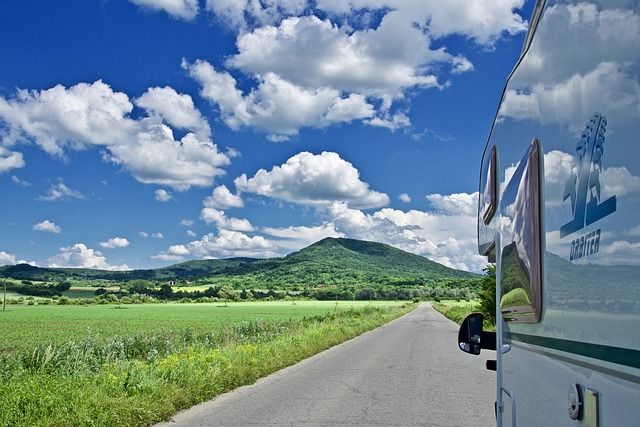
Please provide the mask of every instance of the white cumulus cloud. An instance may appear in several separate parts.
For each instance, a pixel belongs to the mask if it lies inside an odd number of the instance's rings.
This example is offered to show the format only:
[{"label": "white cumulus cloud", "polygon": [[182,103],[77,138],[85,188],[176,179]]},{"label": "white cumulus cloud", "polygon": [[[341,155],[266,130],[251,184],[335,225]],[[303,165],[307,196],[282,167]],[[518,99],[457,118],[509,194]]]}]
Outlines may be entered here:
[{"label": "white cumulus cloud", "polygon": [[245,96],[238,87],[236,81],[227,71],[218,71],[208,62],[200,60],[192,64],[182,63],[189,73],[202,87],[200,95],[217,106],[222,119],[230,128],[237,130],[243,127],[254,127],[272,134],[274,138],[283,139],[298,133],[298,129],[303,126],[321,128],[334,124],[373,117],[373,107],[366,101],[365,97],[356,95],[344,96],[338,90],[326,87],[314,88],[306,88],[290,82],[271,72],[259,77],[260,81],[257,89]]},{"label": "white cumulus cloud", "polygon": [[[136,101],[140,107],[146,109],[148,115],[133,120],[130,115],[134,106],[126,94],[113,91],[110,86],[99,80],[91,84],[79,83],[69,88],[58,85],[50,89],[39,91],[19,90],[14,98],[6,99],[0,96],[0,126],[4,125],[6,135],[3,139],[4,145],[22,142],[34,142],[49,154],[64,158],[66,150],[78,150],[88,147],[102,147],[104,159],[122,167],[143,183],[165,185],[183,190],[193,186],[211,186],[216,176],[224,174],[223,167],[230,163],[229,156],[220,152],[207,136],[209,132],[208,126],[193,106],[189,96],[177,94],[172,88],[159,88],[151,89]],[[189,131],[180,140],[175,139],[171,126]]]},{"label": "white cumulus cloud", "polygon": [[112,238],[105,242],[100,242],[100,246],[107,249],[112,249],[123,248],[128,247],[130,243],[127,238],[116,237]]},{"label": "white cumulus cloud", "polygon": [[254,231],[254,228],[249,221],[245,219],[231,218],[227,217],[223,211],[211,208],[203,208],[201,212],[201,218],[208,224],[214,224],[219,229],[231,230],[245,232],[249,232]]},{"label": "white cumulus cloud", "polygon": [[58,226],[54,223],[48,220],[45,220],[41,222],[36,224],[31,228],[36,231],[41,231],[50,232],[56,234],[62,233],[61,232],[61,227]]},{"label": "white cumulus cloud", "polygon": [[12,169],[20,168],[24,167],[25,164],[22,153],[18,152],[12,151],[0,145],[0,173],[8,171]]},{"label": "white cumulus cloud", "polygon": [[274,167],[269,172],[263,169],[259,170],[253,178],[248,178],[244,174],[235,180],[236,187],[243,192],[248,192],[303,205],[326,205],[331,203],[345,201],[350,207],[364,209],[384,206],[389,203],[389,197],[385,194],[371,190],[368,184],[360,180],[359,172],[352,164],[340,158],[338,154],[331,152],[324,152],[318,155],[307,152],[302,152],[292,157],[283,165]]},{"label": "white cumulus cloud", "polygon": [[[237,54],[230,56],[224,65],[227,69],[216,70],[207,62],[200,60],[191,65],[182,64],[202,87],[201,95],[213,103],[219,111],[224,122],[233,129],[252,127],[268,133],[271,140],[283,140],[297,134],[301,127],[324,127],[343,122],[361,121],[366,124],[395,130],[411,126],[407,114],[394,108],[411,90],[447,87],[455,75],[474,70],[473,62],[455,50],[459,47],[448,43],[447,36],[456,35],[490,48],[501,38],[526,31],[527,23],[516,11],[524,5],[524,0],[450,0],[446,2],[435,0],[417,2],[413,0],[327,0],[312,2],[297,0],[207,0],[206,9],[237,33]],[[244,93],[231,71],[250,77],[257,84]]]},{"label": "white cumulus cloud", "polygon": [[152,10],[163,11],[165,12],[174,18],[185,20],[191,20],[195,18],[199,11],[198,0],[129,0],[130,2],[142,7],[147,8]]},{"label": "white cumulus cloud", "polygon": [[145,109],[152,115],[156,115],[163,119],[171,126],[180,129],[192,130],[202,138],[209,138],[211,134],[211,130],[208,123],[201,114],[195,107],[191,96],[184,94],[178,94],[172,87],[165,87],[163,88],[156,87],[149,88],[145,94],[135,100],[136,105]]},{"label": "white cumulus cloud", "polygon": [[82,200],[86,198],[80,191],[71,189],[59,178],[58,183],[52,185],[45,195],[40,196],[37,200],[48,201],[66,200],[73,199],[78,199]]},{"label": "white cumulus cloud", "polygon": [[222,185],[215,188],[210,196],[206,198],[203,202],[204,206],[208,208],[213,208],[220,209],[224,210],[234,208],[241,208],[244,204],[242,198],[239,196],[231,193],[225,185]]},{"label": "white cumulus cloud", "polygon": [[261,236],[255,236],[251,237],[241,232],[228,230],[220,230],[217,234],[211,233],[204,236],[199,240],[191,242],[185,245],[179,245],[171,247],[168,255],[185,257],[187,255],[200,259],[213,258],[245,257],[268,258],[278,256],[277,248],[275,244]]},{"label": "white cumulus cloud", "polygon": [[0,266],[7,265],[12,265],[16,264],[16,260],[15,256],[6,252],[2,251],[0,251]]},{"label": "white cumulus cloud", "polygon": [[284,228],[277,228],[265,227],[262,231],[266,234],[280,239],[277,243],[278,247],[292,250],[296,250],[310,245],[318,241],[328,237],[346,237],[336,230],[334,224],[330,222],[326,222],[318,226],[291,226]]},{"label": "white cumulus cloud", "polygon": [[449,195],[432,194],[427,196],[427,198],[435,208],[449,215],[459,215],[461,214],[469,216],[475,216],[477,212],[478,194],[457,193]]},{"label": "white cumulus cloud", "polygon": [[78,243],[72,246],[60,248],[60,253],[48,259],[49,267],[56,268],[82,268],[123,271],[130,269],[127,265],[113,266],[108,263],[102,253],[93,249],[89,248],[83,243]]},{"label": "white cumulus cloud", "polygon": [[159,189],[155,191],[155,197],[156,201],[161,202],[166,202],[170,201],[173,197],[172,193],[166,190],[162,189]]}]

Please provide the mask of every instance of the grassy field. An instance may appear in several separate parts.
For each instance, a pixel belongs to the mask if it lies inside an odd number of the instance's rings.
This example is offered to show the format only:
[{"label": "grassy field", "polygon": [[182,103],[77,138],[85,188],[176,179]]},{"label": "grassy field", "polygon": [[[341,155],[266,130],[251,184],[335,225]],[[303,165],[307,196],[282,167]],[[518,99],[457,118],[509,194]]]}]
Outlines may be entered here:
[{"label": "grassy field", "polygon": [[103,338],[141,334],[173,334],[188,331],[194,334],[200,334],[230,324],[258,319],[270,321],[280,321],[307,316],[314,316],[361,307],[371,304],[376,307],[400,305],[392,301],[369,302],[365,301],[317,301],[274,301],[272,302],[252,302],[230,303],[225,307],[223,303],[205,304],[161,304],[113,305],[65,306],[50,305],[26,306],[7,306],[6,312],[0,312],[0,317],[2,324],[2,340],[0,344],[0,354],[30,349],[39,344],[59,344],[71,340],[80,341],[90,333],[93,337]]},{"label": "grassy field", "polygon": [[[4,354],[0,354],[0,426],[146,426],[167,418],[173,413],[255,380],[381,325],[414,309],[416,304],[353,302],[309,302],[285,302],[236,303],[225,307],[214,304],[177,304],[128,306],[124,309],[106,306],[19,306],[2,313]],[[11,345],[18,346],[18,350],[8,349]]]}]

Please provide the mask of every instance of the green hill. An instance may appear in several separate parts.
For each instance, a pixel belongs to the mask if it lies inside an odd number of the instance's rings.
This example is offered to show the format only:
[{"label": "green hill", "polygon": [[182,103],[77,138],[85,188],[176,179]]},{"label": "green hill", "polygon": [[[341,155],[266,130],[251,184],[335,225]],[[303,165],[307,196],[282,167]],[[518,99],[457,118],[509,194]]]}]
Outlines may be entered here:
[{"label": "green hill", "polygon": [[306,248],[290,254],[285,257],[258,261],[251,265],[251,270],[243,273],[260,281],[270,281],[306,284],[403,284],[410,285],[430,282],[434,280],[451,279],[474,279],[480,277],[475,274],[449,268],[421,256],[409,253],[385,244],[341,238],[326,238]]},{"label": "green hill", "polygon": [[341,238],[327,238],[284,257],[260,260],[252,258],[234,258],[219,260],[195,260],[152,270],[136,270],[121,272],[85,269],[61,269],[33,267],[25,264],[0,267],[0,276],[9,277],[20,280],[46,281],[75,279],[125,281],[134,279],[159,280],[197,280],[209,283],[223,283],[241,287],[252,286],[273,288],[278,287],[327,285],[415,285],[440,283],[447,284],[455,283],[459,285],[470,280],[476,281],[480,275],[449,268],[421,256],[409,253],[385,244]]}]

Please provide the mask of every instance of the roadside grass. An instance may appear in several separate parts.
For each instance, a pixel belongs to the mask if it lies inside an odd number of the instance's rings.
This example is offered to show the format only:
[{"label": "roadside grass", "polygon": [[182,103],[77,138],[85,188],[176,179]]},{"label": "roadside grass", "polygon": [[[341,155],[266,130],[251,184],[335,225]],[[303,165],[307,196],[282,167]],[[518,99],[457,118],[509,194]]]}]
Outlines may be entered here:
[{"label": "roadside grass", "polygon": [[431,303],[434,309],[435,309],[449,319],[459,324],[461,324],[464,319],[467,315],[478,311],[477,307],[480,302],[476,300],[470,301],[448,301],[444,301]]},{"label": "roadside grass", "polygon": [[[466,318],[469,314],[479,312],[479,300],[474,300],[470,301],[442,301],[438,303],[434,302],[430,304],[435,309],[449,319],[459,324]],[[483,327],[485,331],[495,331],[495,325],[490,324],[485,320]]]},{"label": "roadside grass", "polygon": [[[178,411],[240,386],[253,383],[257,379],[377,327],[414,309],[417,305],[365,304],[327,311],[326,303],[321,314],[309,309],[306,315],[291,315],[287,318],[264,320],[259,313],[248,319],[225,323],[205,331],[185,329],[167,334],[155,330],[148,321],[151,332],[132,335],[116,335],[101,339],[88,331],[82,340],[36,346],[29,350],[0,356],[0,426],[147,426],[168,418]],[[264,309],[263,304],[253,307],[254,312]]]}]

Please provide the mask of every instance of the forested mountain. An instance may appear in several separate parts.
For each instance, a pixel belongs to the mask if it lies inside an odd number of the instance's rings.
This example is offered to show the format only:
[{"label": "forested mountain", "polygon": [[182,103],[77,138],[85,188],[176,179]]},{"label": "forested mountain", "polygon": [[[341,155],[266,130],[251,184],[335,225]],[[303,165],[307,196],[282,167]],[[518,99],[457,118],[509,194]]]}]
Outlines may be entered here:
[{"label": "forested mountain", "polygon": [[435,279],[467,279],[478,278],[475,274],[449,268],[421,256],[409,253],[385,244],[342,238],[326,238],[300,251],[292,253],[285,257],[258,261],[252,264],[244,274],[254,277],[256,281],[278,280],[293,283],[305,283],[335,284],[354,283],[416,284],[429,282]]},{"label": "forested mountain", "polygon": [[191,261],[153,270],[136,270],[124,272],[84,269],[58,269],[33,267],[25,264],[0,267],[0,276],[23,280],[30,280],[103,279],[117,281],[126,281],[134,279],[206,281],[212,283],[247,284],[275,286],[343,284],[361,285],[366,284],[409,285],[431,284],[439,282],[463,282],[478,279],[479,275],[449,268],[421,256],[409,253],[385,244],[341,238],[327,238],[284,257],[259,260],[252,258],[234,258],[218,260],[203,260]]}]

